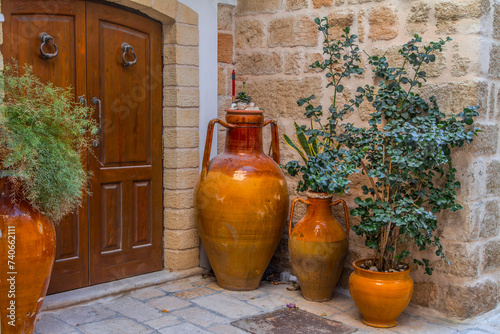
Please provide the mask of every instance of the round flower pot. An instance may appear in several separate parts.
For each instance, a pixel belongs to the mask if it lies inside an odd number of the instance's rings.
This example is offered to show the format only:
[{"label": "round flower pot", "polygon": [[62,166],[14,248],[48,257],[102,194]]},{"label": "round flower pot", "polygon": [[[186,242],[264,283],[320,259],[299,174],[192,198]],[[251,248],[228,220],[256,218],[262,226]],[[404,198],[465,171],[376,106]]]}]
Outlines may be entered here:
[{"label": "round flower pot", "polygon": [[[201,173],[196,184],[194,202],[198,231],[219,285],[223,288],[231,290],[250,290],[258,287],[263,274],[271,259],[282,236],[288,212],[288,191],[285,178],[279,166],[279,140],[275,121],[264,121],[263,111],[227,110],[226,122],[216,119],[209,123],[207,139]],[[209,161],[213,131],[216,122],[227,128],[224,152]],[[263,152],[262,128],[271,123],[273,132],[273,160]]]},{"label": "round flower pot", "polygon": [[351,296],[363,317],[362,322],[367,325],[382,328],[395,327],[398,323],[396,319],[404,310],[410,302],[413,292],[413,281],[409,275],[411,268],[401,272],[374,272],[360,268],[359,265],[367,261],[363,259],[353,262],[354,271],[349,278],[349,288]]},{"label": "round flower pot", "polygon": [[[346,234],[341,226],[332,215],[331,206],[340,203],[344,204],[347,226],[347,233],[349,233],[349,221],[346,203],[342,200],[332,202],[332,194],[307,192],[307,201],[297,197],[292,203],[289,226],[289,251],[293,269],[301,289],[304,298],[313,301],[328,301],[332,295],[343,268],[348,250],[348,242]],[[294,208],[298,200],[308,205],[305,216],[298,222],[292,231],[291,226]]]},{"label": "round flower pot", "polygon": [[5,179],[0,179],[0,251],[1,256],[0,289],[0,299],[1,333],[33,333],[36,321],[44,300],[50,280],[55,255],[56,237],[54,226],[46,218],[21,199],[13,197],[13,193]]}]

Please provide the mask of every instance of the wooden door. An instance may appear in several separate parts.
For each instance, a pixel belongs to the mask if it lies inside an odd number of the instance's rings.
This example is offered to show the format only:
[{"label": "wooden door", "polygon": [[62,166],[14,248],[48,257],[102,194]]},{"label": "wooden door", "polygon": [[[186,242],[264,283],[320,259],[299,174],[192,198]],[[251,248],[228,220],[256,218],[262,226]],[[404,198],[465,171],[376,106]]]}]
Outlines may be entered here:
[{"label": "wooden door", "polygon": [[[60,87],[72,86],[77,97],[86,95],[85,15],[85,3],[71,0],[53,2],[37,0],[14,0],[2,2],[2,8],[6,20],[3,25],[4,33],[2,51],[5,61],[9,62],[13,57],[21,65],[29,64],[33,67],[33,71],[45,82],[51,82]],[[88,218],[87,201],[85,201],[77,213],[68,216],[56,226],[57,237],[56,258],[49,292],[72,289],[88,285]],[[40,35],[45,32],[53,38],[53,43],[49,42],[43,49],[45,53],[55,53],[54,43],[58,48],[58,55],[51,59],[44,59],[40,51],[41,42]]]},{"label": "wooden door", "polygon": [[[94,176],[91,186],[92,196],[90,200],[90,283],[95,284],[161,269],[162,263],[162,126],[162,98],[161,25],[143,17],[109,6],[88,2],[87,7],[87,63],[89,96],[99,98],[101,106],[101,140],[95,151],[96,158],[91,157],[89,163]],[[134,49],[124,52],[124,43]]]},{"label": "wooden door", "polygon": [[[58,292],[158,270],[162,268],[162,97],[161,24],[118,8],[90,2],[74,0],[2,0],[2,10],[5,16],[3,54],[5,62],[13,58],[21,64],[31,64],[36,75],[61,87],[73,86],[76,98],[83,95],[91,106],[94,96],[101,101],[101,139],[94,153],[85,157],[94,176],[90,186],[91,195],[76,214],[69,216],[57,226],[57,254],[48,293]],[[44,59],[40,52],[40,35],[43,31],[53,37],[59,54],[51,59]],[[124,42],[133,47],[138,61],[133,65],[125,68],[122,48]],[[55,48],[51,42],[43,48],[46,53],[55,53]],[[134,61],[134,56],[129,49],[125,56],[125,61]],[[97,106],[93,116],[98,120]]]}]

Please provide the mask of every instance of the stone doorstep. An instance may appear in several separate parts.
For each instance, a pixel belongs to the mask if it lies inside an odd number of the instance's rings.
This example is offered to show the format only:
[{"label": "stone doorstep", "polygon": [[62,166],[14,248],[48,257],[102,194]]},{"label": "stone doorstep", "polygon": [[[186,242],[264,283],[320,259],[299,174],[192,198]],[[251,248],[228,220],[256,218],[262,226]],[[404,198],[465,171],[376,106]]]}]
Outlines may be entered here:
[{"label": "stone doorstep", "polygon": [[68,307],[87,303],[102,299],[116,297],[126,292],[134,290],[162,284],[180,279],[202,274],[203,269],[198,267],[196,268],[173,272],[166,271],[164,270],[111,282],[96,285],[46,296],[41,310],[42,312],[59,310]]}]

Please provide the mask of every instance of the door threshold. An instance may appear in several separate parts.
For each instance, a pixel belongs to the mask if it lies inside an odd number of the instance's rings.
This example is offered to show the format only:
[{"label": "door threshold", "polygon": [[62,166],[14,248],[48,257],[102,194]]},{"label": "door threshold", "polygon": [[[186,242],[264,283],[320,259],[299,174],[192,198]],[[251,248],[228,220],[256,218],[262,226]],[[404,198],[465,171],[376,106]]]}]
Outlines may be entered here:
[{"label": "door threshold", "polygon": [[115,297],[126,292],[151,286],[163,284],[171,281],[202,274],[203,269],[199,267],[180,271],[170,272],[165,270],[114,281],[55,294],[46,296],[43,304],[42,311],[52,311],[76,305],[84,304],[90,302],[100,299]]}]

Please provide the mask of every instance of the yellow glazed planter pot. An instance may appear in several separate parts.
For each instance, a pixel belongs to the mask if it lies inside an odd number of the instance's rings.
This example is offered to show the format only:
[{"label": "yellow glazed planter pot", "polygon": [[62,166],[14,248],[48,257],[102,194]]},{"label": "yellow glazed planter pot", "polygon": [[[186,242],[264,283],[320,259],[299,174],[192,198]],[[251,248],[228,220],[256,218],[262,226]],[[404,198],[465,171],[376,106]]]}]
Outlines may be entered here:
[{"label": "yellow glazed planter pot", "polygon": [[[313,301],[325,301],[330,300],[343,268],[348,250],[349,217],[345,200],[339,200],[332,202],[332,194],[307,192],[307,201],[300,198],[294,199],[290,215],[289,228],[289,251],[293,269],[305,299]],[[333,218],[330,207],[343,202],[346,219],[347,235],[337,221]],[[308,205],[306,214],[296,225],[292,231],[291,226],[295,204],[300,201]]]},{"label": "yellow glazed planter pot", "polygon": [[411,268],[401,272],[375,272],[359,268],[359,265],[367,261],[363,259],[353,262],[354,270],[349,279],[349,288],[351,296],[363,317],[363,323],[370,326],[384,328],[393,327],[398,324],[396,319],[404,310],[410,302],[413,292],[413,281],[409,275]]}]

